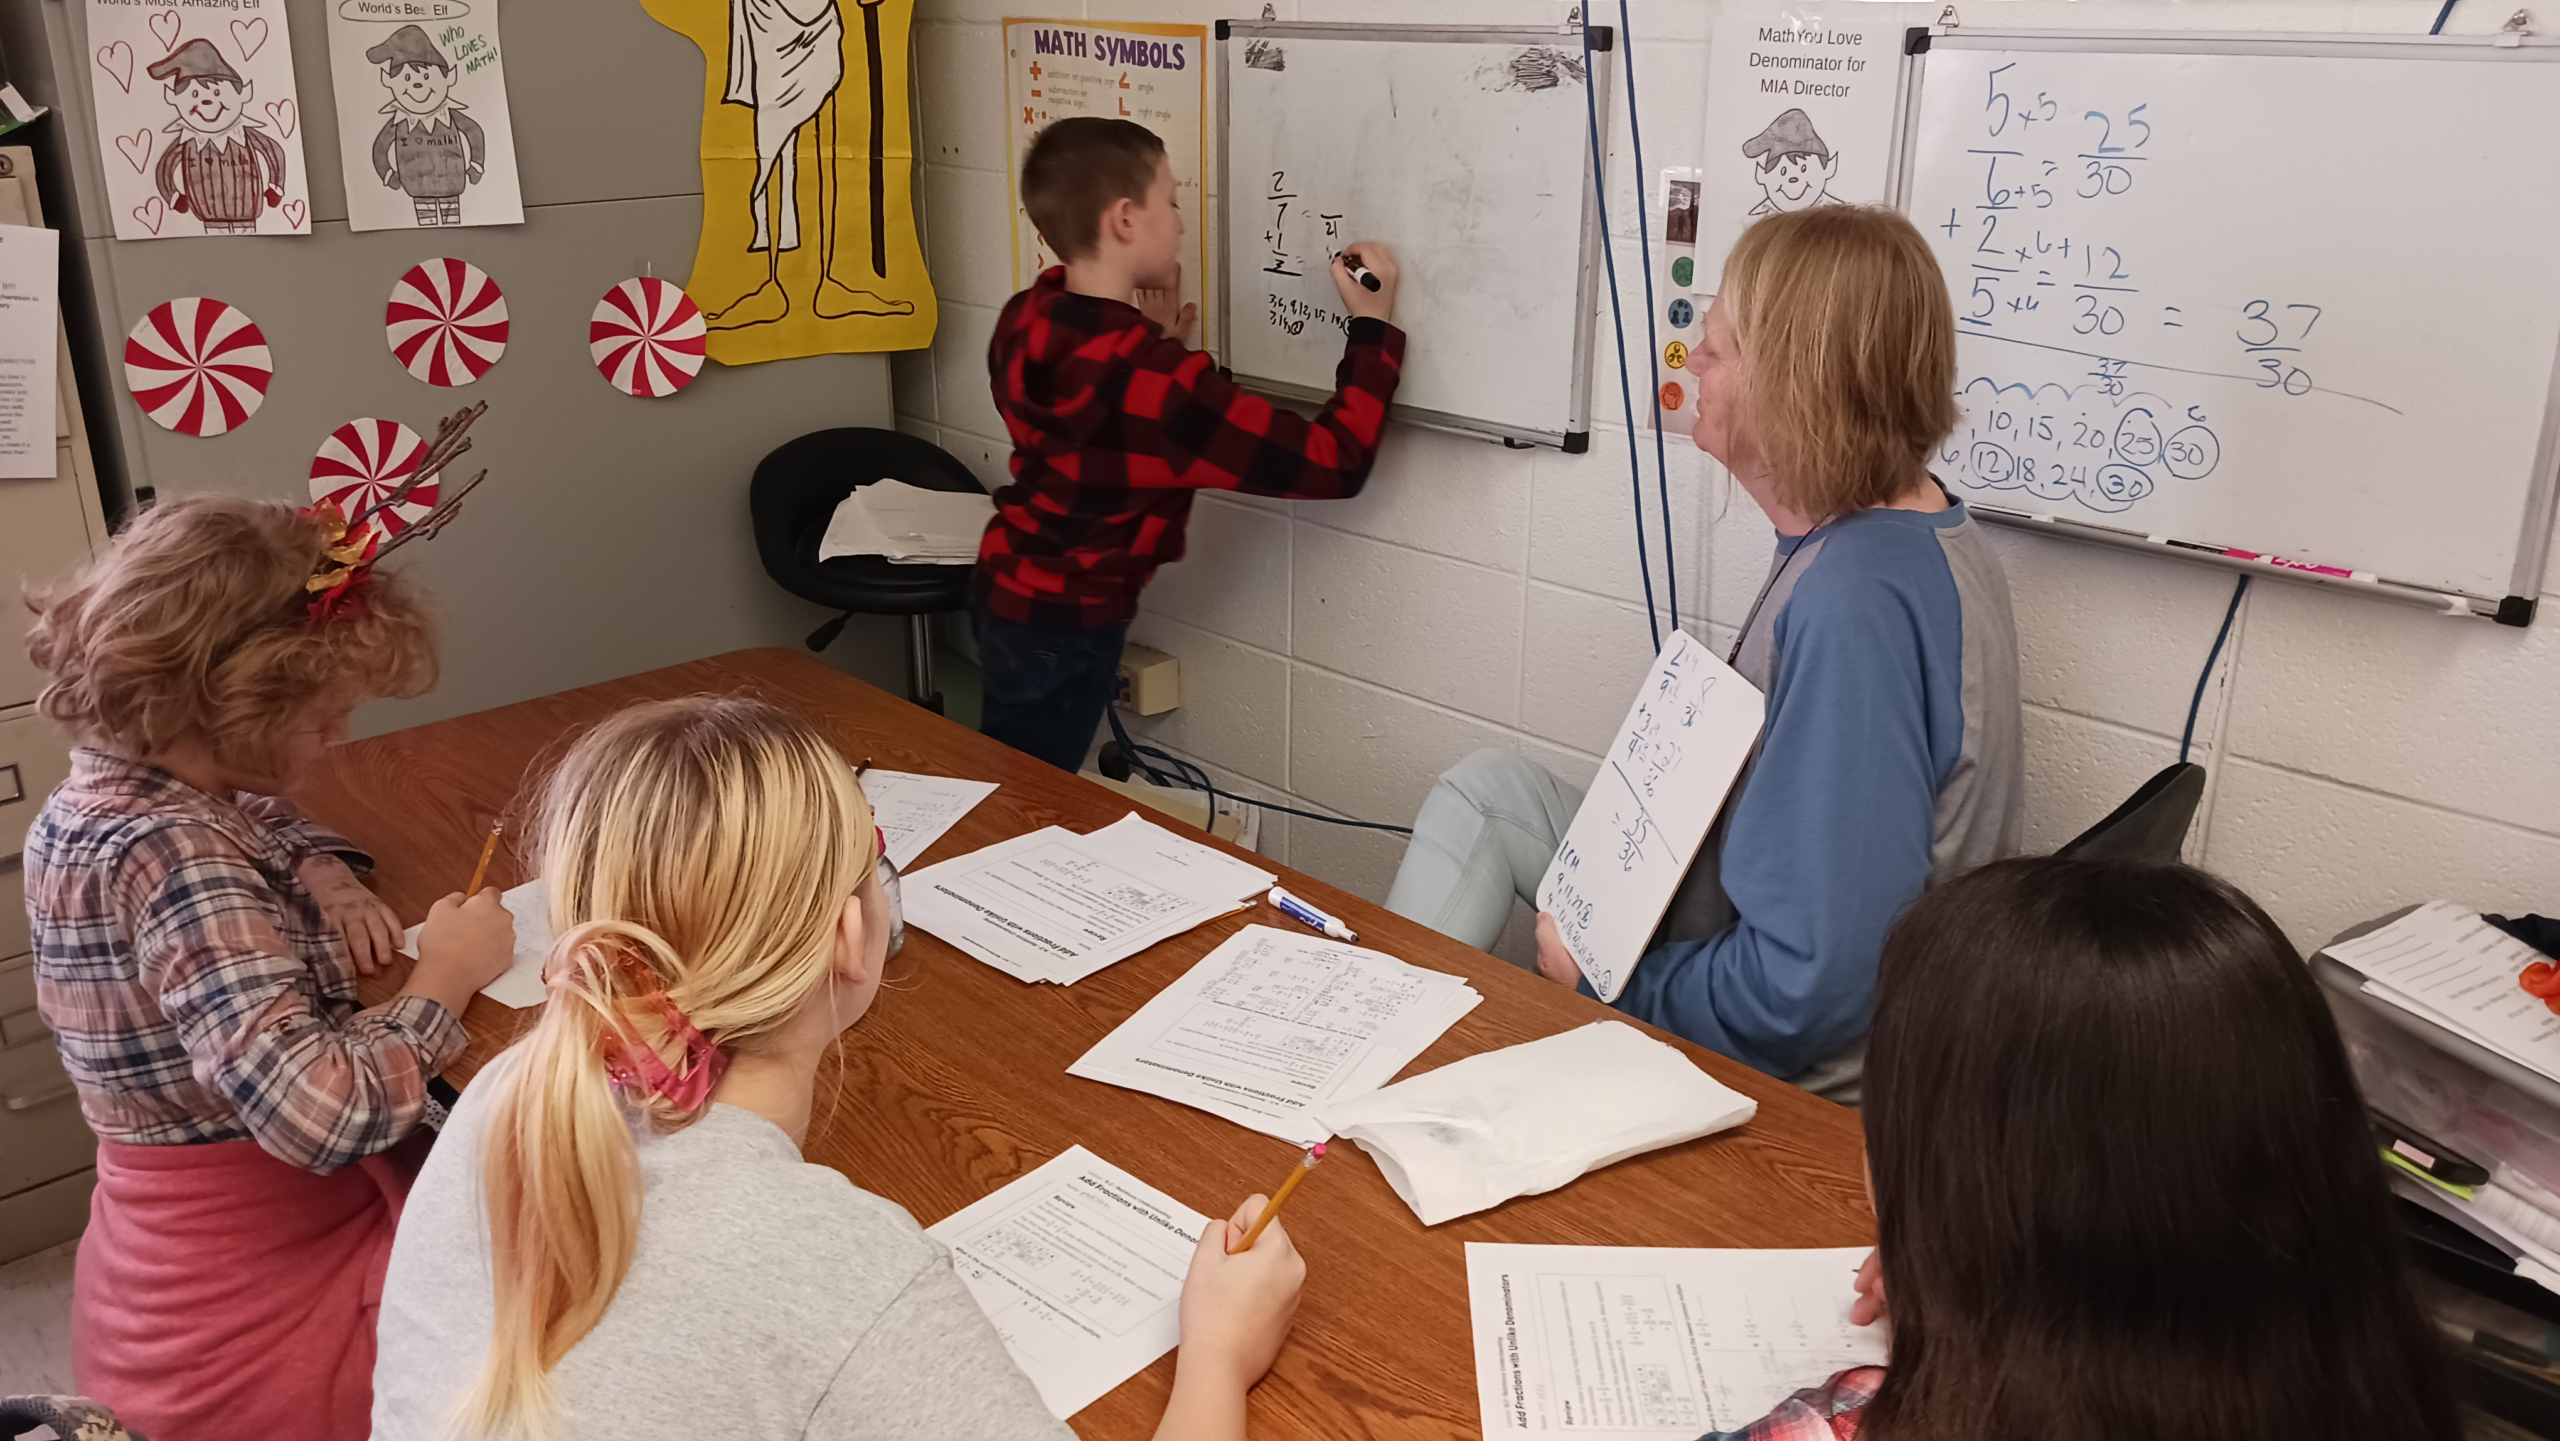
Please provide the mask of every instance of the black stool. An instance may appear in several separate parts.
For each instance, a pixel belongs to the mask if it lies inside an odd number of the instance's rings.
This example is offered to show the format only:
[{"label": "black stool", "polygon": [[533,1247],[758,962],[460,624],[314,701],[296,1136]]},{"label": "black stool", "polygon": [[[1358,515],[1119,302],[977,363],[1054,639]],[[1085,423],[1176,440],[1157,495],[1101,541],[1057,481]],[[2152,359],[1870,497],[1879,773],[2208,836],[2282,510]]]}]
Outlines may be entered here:
[{"label": "black stool", "polygon": [[925,440],[893,430],[859,427],[824,430],[801,436],[770,452],[755,469],[750,488],[751,521],[760,558],[769,575],[792,595],[843,612],[806,637],[809,649],[820,652],[834,642],[854,613],[909,616],[907,639],[909,699],[940,714],[944,705],[933,678],[930,616],[966,608],[971,565],[897,565],[878,555],[817,559],[818,546],[837,505],[860,486],[886,478],[934,491],[983,493],[984,488],[961,462]]}]

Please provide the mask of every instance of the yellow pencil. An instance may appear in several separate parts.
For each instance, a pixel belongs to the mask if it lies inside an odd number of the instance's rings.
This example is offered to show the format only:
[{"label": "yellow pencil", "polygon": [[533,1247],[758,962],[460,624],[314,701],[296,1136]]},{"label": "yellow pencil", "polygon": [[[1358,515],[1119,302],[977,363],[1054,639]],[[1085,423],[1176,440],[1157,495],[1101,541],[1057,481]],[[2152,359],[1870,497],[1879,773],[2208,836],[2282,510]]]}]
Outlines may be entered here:
[{"label": "yellow pencil", "polygon": [[1286,1177],[1240,1242],[1229,1255],[1251,1250],[1257,1238],[1276,1215],[1286,1200],[1325,1155],[1326,1143],[1319,1142],[1313,1146],[1299,1165]]},{"label": "yellow pencil", "polygon": [[467,899],[481,889],[504,824],[502,819],[493,825],[485,843],[465,894]]}]

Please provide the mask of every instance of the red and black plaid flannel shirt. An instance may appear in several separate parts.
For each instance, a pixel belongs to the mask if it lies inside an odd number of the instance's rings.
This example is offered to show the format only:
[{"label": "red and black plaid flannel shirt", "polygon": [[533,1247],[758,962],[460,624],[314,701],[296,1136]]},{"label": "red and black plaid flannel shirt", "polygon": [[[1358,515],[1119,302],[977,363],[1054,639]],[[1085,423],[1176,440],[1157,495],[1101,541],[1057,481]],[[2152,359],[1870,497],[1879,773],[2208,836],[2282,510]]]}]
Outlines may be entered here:
[{"label": "red and black plaid flannel shirt", "polygon": [[1329,499],[1357,495],[1372,468],[1382,422],[1398,382],[1405,335],[1386,321],[1352,319],[1334,395],[1312,422],[1239,388],[1206,353],[1188,349],[1127,303],[1068,292],[1062,268],[1053,268],[1008,303],[996,326],[988,357],[995,399],[1013,441],[1012,484],[995,493],[997,510],[981,541],[972,601],[997,617],[1054,631],[1100,630],[1132,618],[1139,593],[1160,565],[1180,559],[1194,490],[1223,489],[1280,498]]}]

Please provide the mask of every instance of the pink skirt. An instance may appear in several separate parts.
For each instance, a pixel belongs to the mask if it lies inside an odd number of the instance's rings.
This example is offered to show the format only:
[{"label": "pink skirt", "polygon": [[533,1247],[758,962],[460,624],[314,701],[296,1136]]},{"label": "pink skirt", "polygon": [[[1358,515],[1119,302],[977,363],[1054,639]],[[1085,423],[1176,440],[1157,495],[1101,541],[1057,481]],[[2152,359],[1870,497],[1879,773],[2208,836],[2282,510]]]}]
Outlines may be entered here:
[{"label": "pink skirt", "polygon": [[422,1130],[391,1151],[323,1177],[285,1164],[250,1140],[151,1147],[102,1141],[90,1221],[77,1253],[72,1340],[76,1384],[138,1434],[180,1441],[248,1441],[284,1437],[360,1441],[368,1435],[376,1314],[399,1209],[432,1137]]}]

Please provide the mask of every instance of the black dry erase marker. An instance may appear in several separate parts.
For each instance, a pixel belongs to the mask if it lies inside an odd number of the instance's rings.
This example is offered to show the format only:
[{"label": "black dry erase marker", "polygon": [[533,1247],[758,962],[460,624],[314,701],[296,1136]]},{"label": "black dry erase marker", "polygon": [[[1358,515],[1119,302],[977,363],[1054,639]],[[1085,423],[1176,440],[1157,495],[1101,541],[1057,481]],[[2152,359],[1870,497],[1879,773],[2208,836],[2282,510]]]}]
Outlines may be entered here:
[{"label": "black dry erase marker", "polygon": [[1378,292],[1383,286],[1378,277],[1361,263],[1354,252],[1345,252],[1341,258],[1350,276],[1370,292]]}]

